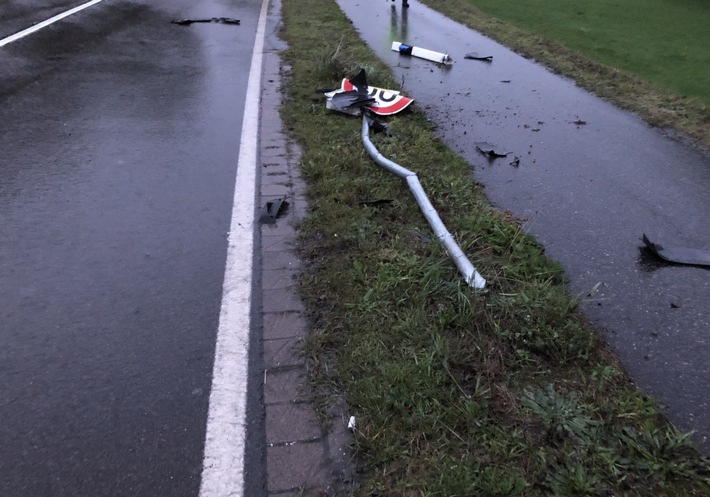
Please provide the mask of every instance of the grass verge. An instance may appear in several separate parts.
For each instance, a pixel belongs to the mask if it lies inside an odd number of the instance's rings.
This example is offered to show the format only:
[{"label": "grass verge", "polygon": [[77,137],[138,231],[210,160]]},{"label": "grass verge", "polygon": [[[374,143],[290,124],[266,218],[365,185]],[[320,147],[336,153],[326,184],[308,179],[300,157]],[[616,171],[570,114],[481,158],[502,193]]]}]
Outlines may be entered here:
[{"label": "grass verge", "polygon": [[[324,99],[313,90],[334,85],[343,77],[366,67],[372,85],[396,87],[391,75],[367,48],[332,0],[301,0],[283,3],[284,37],[290,46],[284,55],[293,69],[282,116],[302,149],[301,168],[308,185],[310,213],[301,227],[300,247],[305,266],[301,288],[313,331],[306,346],[318,402],[325,410],[331,400],[344,393],[359,424],[355,439],[363,481],[359,494],[373,496],[559,495],[710,496],[710,470],[687,440],[662,418],[656,405],[633,387],[602,342],[576,312],[576,302],[565,294],[561,268],[546,258],[542,247],[505,213],[494,210],[470,175],[469,166],[435,139],[424,115],[416,111],[390,119],[394,137],[375,136],[372,140],[384,155],[415,171],[448,228],[477,267],[492,283],[489,295],[479,295],[466,286],[430,231],[404,183],[377,168],[369,159],[360,141],[360,120],[325,110]],[[364,201],[389,199],[375,204]]]},{"label": "grass verge", "polygon": [[[704,81],[710,79],[707,61],[707,47],[701,40],[687,39],[688,31],[696,23],[700,38],[706,38],[710,32],[697,16],[685,25],[679,20],[695,11],[707,12],[707,7],[693,1],[665,4],[665,15],[648,5],[663,0],[649,0],[618,3],[605,0],[594,2],[571,1],[562,3],[543,0],[527,2],[480,0],[420,0],[432,8],[496,40],[522,55],[537,60],[556,72],[573,79],[582,87],[620,106],[636,113],[652,125],[674,129],[687,135],[705,149],[710,149],[710,94]],[[613,16],[614,9],[619,9],[625,14]],[[685,46],[676,44],[678,39],[685,40]],[[694,65],[688,57],[701,62]],[[653,23],[658,24],[658,30],[652,30]],[[634,12],[637,16],[632,20],[628,19]],[[638,4],[647,5],[644,10]],[[600,39],[593,37],[598,32]]]}]

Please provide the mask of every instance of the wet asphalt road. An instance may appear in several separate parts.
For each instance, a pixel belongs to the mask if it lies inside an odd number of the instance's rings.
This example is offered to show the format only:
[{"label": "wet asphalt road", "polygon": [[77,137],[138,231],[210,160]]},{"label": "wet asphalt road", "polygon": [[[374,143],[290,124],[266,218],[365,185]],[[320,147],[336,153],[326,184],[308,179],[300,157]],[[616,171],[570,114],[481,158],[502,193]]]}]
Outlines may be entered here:
[{"label": "wet asphalt road", "polygon": [[[600,282],[600,289],[582,308],[603,333],[637,384],[667,405],[670,418],[683,430],[697,430],[696,440],[707,455],[710,450],[710,269],[659,264],[639,249],[644,231],[656,242],[710,249],[710,156],[680,142],[647,125],[630,113],[624,112],[473,31],[451,21],[413,0],[410,9],[401,11],[399,3],[338,0],[343,9],[372,49],[392,67],[398,79],[403,77],[405,94],[414,97],[418,106],[426,111],[444,141],[472,164],[475,177],[484,183],[491,201],[526,221],[525,227],[544,244],[549,255],[563,264],[569,276],[571,294],[587,292]],[[390,50],[394,40],[450,54],[456,62],[449,69],[418,59],[404,57]],[[477,141],[491,142],[512,155],[490,163],[474,148]],[[494,56],[492,64],[464,59],[466,52]],[[518,167],[510,165],[515,155],[521,159]]]},{"label": "wet asphalt road", "polygon": [[[105,496],[197,496],[199,486],[209,394],[245,91],[260,2],[255,0],[207,0],[111,1],[100,3],[0,50],[0,378],[0,495],[16,497]],[[0,39],[83,2],[9,1],[0,3]],[[242,26],[204,24],[185,27],[169,23],[174,18],[217,16],[241,18]]]}]

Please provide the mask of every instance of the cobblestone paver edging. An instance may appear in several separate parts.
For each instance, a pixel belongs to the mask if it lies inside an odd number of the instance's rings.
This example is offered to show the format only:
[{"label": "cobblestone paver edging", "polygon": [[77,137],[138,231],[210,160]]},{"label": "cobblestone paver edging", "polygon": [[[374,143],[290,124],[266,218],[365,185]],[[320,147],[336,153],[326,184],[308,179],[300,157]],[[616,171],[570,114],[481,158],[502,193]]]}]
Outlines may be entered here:
[{"label": "cobblestone paver edging", "polygon": [[261,224],[261,238],[263,325],[263,382],[266,439],[267,491],[269,496],[329,497],[350,494],[352,465],[348,447],[347,416],[345,412],[336,412],[327,432],[319,421],[309,399],[306,361],[299,349],[308,333],[308,326],[296,288],[300,262],[295,253],[296,225],[306,213],[305,184],[300,175],[299,165],[300,155],[298,147],[286,136],[279,112],[282,99],[281,83],[283,75],[279,53],[267,51],[264,55],[264,66],[260,134],[260,205],[278,198],[286,198],[289,205],[286,213],[273,224]]}]

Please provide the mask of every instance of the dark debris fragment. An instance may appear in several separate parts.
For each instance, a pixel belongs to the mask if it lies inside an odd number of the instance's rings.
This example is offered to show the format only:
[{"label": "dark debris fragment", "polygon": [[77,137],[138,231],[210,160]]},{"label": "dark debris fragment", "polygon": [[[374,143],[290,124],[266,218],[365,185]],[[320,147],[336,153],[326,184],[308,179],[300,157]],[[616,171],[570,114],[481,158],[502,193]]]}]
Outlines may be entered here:
[{"label": "dark debris fragment", "polygon": [[378,206],[388,204],[390,204],[395,200],[386,198],[382,198],[380,199],[368,200],[364,200],[359,202],[358,201],[359,205],[372,206]]},{"label": "dark debris fragment", "polygon": [[366,116],[367,121],[370,128],[374,133],[383,133],[387,136],[391,136],[391,133],[389,129],[389,124],[385,122],[373,118],[369,112]]},{"label": "dark debris fragment", "polygon": [[266,202],[261,211],[260,223],[265,224],[274,224],[279,216],[285,213],[289,205],[285,198],[278,198],[278,199]]},{"label": "dark debris fragment", "polygon": [[487,142],[476,142],[475,145],[476,149],[490,160],[494,160],[494,159],[508,156],[511,152],[504,152],[499,149],[494,145]]},{"label": "dark debris fragment", "polygon": [[705,250],[679,246],[668,246],[652,242],[644,233],[641,239],[649,251],[658,257],[666,261],[681,264],[710,267],[710,250]]},{"label": "dark debris fragment", "polygon": [[464,57],[465,59],[476,60],[491,63],[493,60],[493,56],[487,55],[489,56],[482,56],[480,55],[476,52],[470,52],[472,53],[467,53]]},{"label": "dark debris fragment", "polygon": [[235,25],[240,25],[240,20],[238,19],[223,17],[212,17],[214,18],[196,19],[186,19],[176,20],[170,21],[174,24],[183,25],[190,25],[194,23],[219,23]]}]

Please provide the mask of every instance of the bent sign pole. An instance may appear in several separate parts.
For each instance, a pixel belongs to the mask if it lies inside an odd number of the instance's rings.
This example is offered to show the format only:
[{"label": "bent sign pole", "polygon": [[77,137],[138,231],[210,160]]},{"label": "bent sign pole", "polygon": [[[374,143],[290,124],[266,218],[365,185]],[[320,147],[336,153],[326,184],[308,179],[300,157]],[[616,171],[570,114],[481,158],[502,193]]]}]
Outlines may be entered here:
[{"label": "bent sign pole", "polygon": [[484,290],[487,282],[476,270],[444,225],[423,189],[415,173],[384,157],[376,148],[369,138],[369,129],[368,116],[363,116],[362,139],[366,149],[373,160],[383,168],[401,178],[405,179],[422,212],[440,241],[444,246],[468,285],[479,290]]}]

